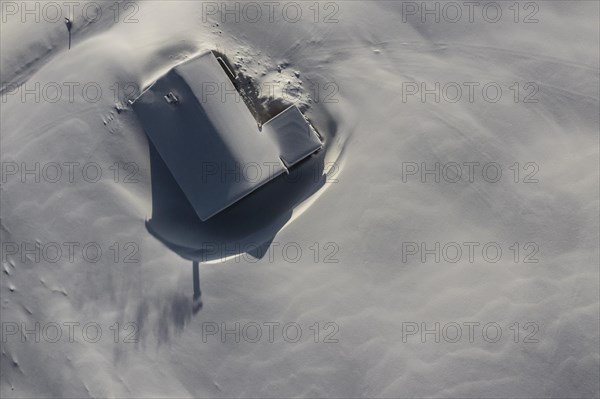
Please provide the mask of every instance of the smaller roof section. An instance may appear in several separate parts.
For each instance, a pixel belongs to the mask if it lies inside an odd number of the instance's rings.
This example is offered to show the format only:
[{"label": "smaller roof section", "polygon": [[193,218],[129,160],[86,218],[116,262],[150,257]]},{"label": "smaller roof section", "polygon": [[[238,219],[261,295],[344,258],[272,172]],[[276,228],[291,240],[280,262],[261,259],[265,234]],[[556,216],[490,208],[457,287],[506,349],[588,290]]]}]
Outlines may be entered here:
[{"label": "smaller roof section", "polygon": [[[208,52],[177,65],[156,81],[133,102],[132,106],[139,118],[145,131],[201,220],[205,221],[265,184],[322,147],[321,139],[296,106],[291,106],[264,124],[261,129],[213,53]],[[249,166],[252,170],[251,176],[245,175],[244,170]]]},{"label": "smaller roof section", "polygon": [[317,150],[323,145],[312,127],[306,120],[300,111],[296,106],[291,106],[264,124],[261,132],[271,139],[278,147],[280,158],[288,169]]}]

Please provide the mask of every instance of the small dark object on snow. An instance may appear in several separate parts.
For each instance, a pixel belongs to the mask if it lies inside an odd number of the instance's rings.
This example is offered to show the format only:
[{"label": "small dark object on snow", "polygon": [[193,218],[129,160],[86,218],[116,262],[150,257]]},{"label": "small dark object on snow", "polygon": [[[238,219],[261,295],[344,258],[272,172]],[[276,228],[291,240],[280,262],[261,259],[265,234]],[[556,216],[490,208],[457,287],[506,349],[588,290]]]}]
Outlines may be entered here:
[{"label": "small dark object on snow", "polygon": [[69,18],[65,18],[66,27],[67,27],[69,34],[69,50],[71,47],[71,34],[72,22]]}]

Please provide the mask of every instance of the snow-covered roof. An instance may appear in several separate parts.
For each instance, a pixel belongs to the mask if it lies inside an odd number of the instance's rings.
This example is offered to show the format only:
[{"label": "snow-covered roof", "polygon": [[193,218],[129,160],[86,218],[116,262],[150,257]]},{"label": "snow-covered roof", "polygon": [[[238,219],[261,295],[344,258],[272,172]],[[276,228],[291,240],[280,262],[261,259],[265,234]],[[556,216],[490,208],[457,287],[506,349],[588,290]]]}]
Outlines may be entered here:
[{"label": "snow-covered roof", "polygon": [[212,52],[208,52],[176,66],[160,78],[137,98],[132,105],[139,117],[146,133],[202,221],[206,220],[284,172],[290,167],[321,148],[322,144],[316,133],[296,106],[292,106],[264,124],[261,129],[225,72]]}]

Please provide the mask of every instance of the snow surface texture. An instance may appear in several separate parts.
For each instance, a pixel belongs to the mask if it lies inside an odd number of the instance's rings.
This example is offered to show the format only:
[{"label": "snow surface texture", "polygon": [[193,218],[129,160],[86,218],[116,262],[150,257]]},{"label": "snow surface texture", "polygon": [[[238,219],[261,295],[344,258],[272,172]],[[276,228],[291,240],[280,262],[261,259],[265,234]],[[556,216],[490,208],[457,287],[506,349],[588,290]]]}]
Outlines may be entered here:
[{"label": "snow surface texture", "polygon": [[[0,218],[2,239],[0,397],[599,397],[598,267],[599,215],[599,3],[594,1],[541,1],[521,3],[497,2],[503,14],[496,23],[493,9],[476,1],[471,23],[469,9],[460,2],[461,19],[450,9],[438,20],[412,13],[415,3],[375,1],[301,2],[302,18],[280,4],[271,15],[265,5],[259,18],[250,8],[237,22],[231,13],[224,22],[217,3],[157,1],[102,3],[102,15],[95,22],[82,17],[83,2],[74,8],[71,49],[64,20],[54,22],[18,14],[3,1],[1,31],[1,154],[3,166]],[[192,313],[192,264],[149,234],[144,223],[152,217],[152,192],[148,141],[126,100],[177,63],[211,48],[227,56],[238,73],[263,88],[263,102],[269,110],[297,103],[326,141],[327,179],[277,222],[270,253],[234,258],[225,250],[220,262],[201,263],[203,310]],[[437,182],[412,170],[454,163],[480,162],[469,180],[466,165],[458,182],[452,164]],[[503,175],[494,184],[494,169],[482,179],[482,165],[500,165]],[[422,257],[411,243],[447,249]],[[81,88],[92,81],[103,90],[97,102],[93,86],[84,97]],[[54,163],[74,165],[72,180],[66,165],[58,182]],[[282,325],[293,322],[303,330],[297,343],[293,327],[283,334]],[[82,327],[92,321],[103,330],[97,343],[93,327],[83,334]],[[240,322],[240,342],[221,330],[234,328]],[[21,178],[21,168],[35,169],[37,162],[41,172]],[[503,329],[497,343],[495,329],[481,330],[488,322]],[[37,254],[22,247],[37,244],[47,250]],[[41,331],[20,339],[24,329],[34,330],[38,321]],[[479,323],[470,341],[466,322]],[[465,243],[476,242],[472,263]],[[433,94],[412,93],[424,83]],[[501,99],[493,103],[495,85],[502,87]],[[79,83],[70,99],[66,82]],[[280,323],[270,340],[268,322]],[[64,323],[75,323],[72,342]],[[494,243],[487,257],[480,252],[486,243]],[[456,85],[462,87],[462,98],[454,102]],[[72,261],[66,247],[77,242]],[[63,249],[59,261],[50,242]],[[277,207],[276,194],[263,207]],[[266,85],[277,82],[271,99]],[[494,250],[500,246],[503,255],[496,262]],[[422,336],[421,329],[436,330],[440,332]],[[439,100],[435,98],[435,82],[440,83]],[[98,166],[103,176],[92,184]],[[492,82],[486,98],[481,89]],[[456,324],[463,334],[456,340]],[[94,162],[82,175],[82,166]]]}]

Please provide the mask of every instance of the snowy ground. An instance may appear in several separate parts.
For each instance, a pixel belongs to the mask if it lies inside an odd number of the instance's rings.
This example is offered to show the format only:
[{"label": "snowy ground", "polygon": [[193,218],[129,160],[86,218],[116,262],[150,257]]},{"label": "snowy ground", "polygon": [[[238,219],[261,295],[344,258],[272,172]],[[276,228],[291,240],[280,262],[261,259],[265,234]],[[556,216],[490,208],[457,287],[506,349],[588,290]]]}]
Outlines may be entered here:
[{"label": "snowy ground", "polygon": [[[276,3],[165,1],[72,3],[72,48],[68,50],[67,2],[1,2],[1,227],[2,234],[0,396],[8,397],[487,397],[597,397],[599,393],[599,3],[595,1],[445,2],[356,1]],[[223,248],[222,261],[200,265],[204,308],[192,313],[192,265],[148,233],[145,223],[153,215],[148,141],[127,101],[180,60],[210,49],[224,53],[238,71],[264,88],[273,87],[274,98],[297,103],[328,141],[327,162],[334,162],[326,182],[281,222],[268,252],[261,258],[230,256],[231,248]],[[267,211],[278,198],[264,202]]]}]

